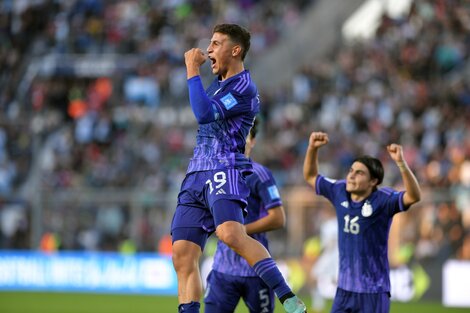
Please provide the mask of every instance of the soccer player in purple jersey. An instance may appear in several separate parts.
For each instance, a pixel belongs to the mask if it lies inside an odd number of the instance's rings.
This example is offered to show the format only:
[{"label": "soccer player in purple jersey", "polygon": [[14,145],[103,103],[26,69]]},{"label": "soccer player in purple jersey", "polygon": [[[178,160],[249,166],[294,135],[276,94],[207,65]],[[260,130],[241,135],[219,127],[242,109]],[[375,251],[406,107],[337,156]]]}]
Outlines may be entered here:
[{"label": "soccer player in purple jersey", "polygon": [[[208,236],[215,231],[218,238],[243,257],[268,286],[274,290],[287,312],[301,313],[306,311],[304,303],[293,294],[266,248],[259,242],[248,235],[243,224],[249,190],[245,179],[253,170],[250,160],[244,155],[246,139],[255,117],[259,110],[259,98],[257,89],[249,73],[244,67],[244,60],[250,46],[250,33],[240,26],[233,24],[220,24],[215,26],[206,55],[201,49],[195,48],[188,50],[185,55],[190,103],[199,125],[194,152],[189,164],[186,176],[182,184],[171,228],[173,245],[173,264],[177,275],[178,285],[179,312],[199,312],[202,284],[199,269],[199,261]],[[200,67],[208,58],[211,63],[212,73],[217,77],[205,91],[200,76]]]},{"label": "soccer player in purple jersey", "polygon": [[[207,279],[207,287],[204,300],[205,306],[205,313],[233,313],[241,297],[251,313],[272,313],[274,309],[274,293],[254,271],[244,258],[238,255],[223,242],[218,241],[217,249],[214,258],[213,268]],[[265,232],[283,227],[285,223],[285,214],[278,189],[272,173],[265,167],[253,161],[253,174],[247,177],[247,184],[250,190],[250,195],[248,199],[248,213],[245,219],[245,226],[247,233],[260,242],[268,249],[268,240]],[[247,139],[245,154],[248,159],[256,142],[257,122],[256,120]]]},{"label": "soccer player in purple jersey", "polygon": [[402,146],[395,144],[387,146],[388,153],[400,170],[405,189],[404,191],[397,191],[388,187],[377,188],[383,179],[384,173],[383,166],[378,159],[368,156],[359,157],[353,163],[345,180],[334,180],[323,176],[318,173],[318,149],[329,142],[328,134],[320,132],[312,132],[309,139],[309,143],[304,162],[304,178],[315,190],[317,194],[326,197],[336,209],[338,226],[339,264],[339,273],[338,286],[331,312],[387,313],[390,309],[390,285],[388,255],[388,239],[390,226],[394,215],[407,210],[410,206],[420,200],[420,188],[416,178],[408,166],[403,156]]}]

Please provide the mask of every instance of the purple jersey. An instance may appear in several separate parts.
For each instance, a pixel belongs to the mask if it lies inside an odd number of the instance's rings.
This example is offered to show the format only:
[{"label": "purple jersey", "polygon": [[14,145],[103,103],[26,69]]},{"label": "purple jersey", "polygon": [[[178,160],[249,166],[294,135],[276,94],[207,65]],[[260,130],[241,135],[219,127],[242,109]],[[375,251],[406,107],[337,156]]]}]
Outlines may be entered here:
[{"label": "purple jersey", "polygon": [[346,180],[334,180],[318,175],[316,182],[316,193],[325,197],[332,203],[336,211],[338,224],[339,258],[339,272],[338,287],[348,291],[362,293],[373,293],[390,292],[389,266],[388,259],[388,236],[394,214],[406,210],[403,204],[403,192],[399,192],[387,187],[381,188],[371,193],[368,198],[360,202],[351,201],[350,193],[346,191]]},{"label": "purple jersey", "polygon": [[259,98],[256,86],[252,80],[249,71],[246,70],[223,81],[216,80],[207,88],[206,93],[210,100],[215,116],[215,121],[199,125],[199,127],[193,156],[188,166],[187,173],[198,171],[212,170],[230,168],[250,168],[250,162],[244,155],[246,138],[253,124],[255,116],[259,111]]},{"label": "purple jersey", "polygon": [[[267,215],[268,210],[282,205],[279,192],[271,172],[263,166],[253,161],[253,173],[247,177],[247,184],[250,190],[250,195],[248,198],[248,213],[245,219],[245,224],[253,222]],[[258,276],[245,260],[226,245],[219,240],[214,259],[213,269],[218,272],[229,274],[235,276],[243,276],[245,277]],[[268,242],[266,233],[258,233],[251,236],[263,244],[268,250]]]}]

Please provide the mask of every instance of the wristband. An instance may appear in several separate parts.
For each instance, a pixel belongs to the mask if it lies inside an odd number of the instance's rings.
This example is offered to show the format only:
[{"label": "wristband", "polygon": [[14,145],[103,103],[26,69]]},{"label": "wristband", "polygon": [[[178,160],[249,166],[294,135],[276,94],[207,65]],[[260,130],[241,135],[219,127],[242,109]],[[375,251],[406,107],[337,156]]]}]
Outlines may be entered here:
[{"label": "wristband", "polygon": [[398,167],[401,172],[405,171],[407,168],[407,166],[405,162],[398,162],[396,163]]}]

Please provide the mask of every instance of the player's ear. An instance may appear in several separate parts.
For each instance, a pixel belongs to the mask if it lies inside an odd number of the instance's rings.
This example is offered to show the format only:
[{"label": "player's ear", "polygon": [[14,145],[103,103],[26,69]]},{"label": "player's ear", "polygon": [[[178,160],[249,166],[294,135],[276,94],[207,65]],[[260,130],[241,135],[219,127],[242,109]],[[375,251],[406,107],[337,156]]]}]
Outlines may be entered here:
[{"label": "player's ear", "polygon": [[232,49],[232,55],[233,57],[237,57],[237,56],[241,55],[242,51],[242,49],[240,45],[235,45]]}]

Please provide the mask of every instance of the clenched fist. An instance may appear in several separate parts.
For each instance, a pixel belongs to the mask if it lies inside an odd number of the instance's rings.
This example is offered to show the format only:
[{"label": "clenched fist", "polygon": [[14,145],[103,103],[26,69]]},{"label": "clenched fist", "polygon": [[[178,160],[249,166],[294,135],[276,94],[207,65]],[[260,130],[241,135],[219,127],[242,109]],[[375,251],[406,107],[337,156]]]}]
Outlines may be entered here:
[{"label": "clenched fist", "polygon": [[318,148],[328,143],[329,141],[328,135],[326,133],[320,132],[312,132],[309,139],[309,146],[314,148]]},{"label": "clenched fist", "polygon": [[386,147],[392,159],[396,162],[402,162],[404,161],[403,152],[402,146],[394,143],[391,144]]},{"label": "clenched fist", "polygon": [[207,55],[199,48],[193,48],[185,52],[184,57],[185,59],[185,63],[187,67],[193,67],[191,66],[200,67],[207,59]]}]

